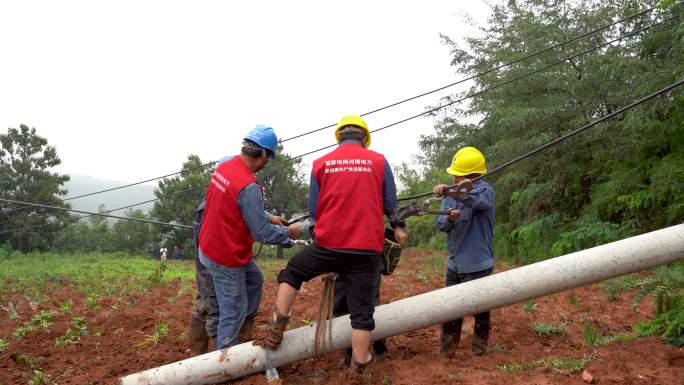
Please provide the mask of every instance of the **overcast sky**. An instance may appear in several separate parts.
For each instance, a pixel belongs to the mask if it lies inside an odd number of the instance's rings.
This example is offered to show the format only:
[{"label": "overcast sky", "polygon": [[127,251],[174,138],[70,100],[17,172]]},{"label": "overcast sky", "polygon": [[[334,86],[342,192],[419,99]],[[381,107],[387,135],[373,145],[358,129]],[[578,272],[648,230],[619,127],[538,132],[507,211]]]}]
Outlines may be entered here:
[{"label": "overcast sky", "polygon": [[[485,0],[457,1],[250,1],[85,1],[4,1],[0,3],[0,130],[25,124],[34,127],[57,148],[62,161],[59,171],[121,181],[134,181],[177,171],[188,154],[195,153],[207,162],[238,151],[242,136],[257,123],[271,125],[282,139],[332,123],[345,113],[358,114],[460,79],[450,66],[449,50],[439,39],[440,32],[458,40],[477,31],[465,23],[464,14],[483,26],[490,12]],[[371,148],[385,154],[392,164],[409,161],[416,152],[419,134],[432,132],[432,119],[420,118],[373,135]],[[366,118],[371,130],[420,112],[447,93],[439,93]],[[333,128],[285,143],[285,151],[293,156],[334,142]],[[308,166],[316,156],[307,156],[304,160]]]}]

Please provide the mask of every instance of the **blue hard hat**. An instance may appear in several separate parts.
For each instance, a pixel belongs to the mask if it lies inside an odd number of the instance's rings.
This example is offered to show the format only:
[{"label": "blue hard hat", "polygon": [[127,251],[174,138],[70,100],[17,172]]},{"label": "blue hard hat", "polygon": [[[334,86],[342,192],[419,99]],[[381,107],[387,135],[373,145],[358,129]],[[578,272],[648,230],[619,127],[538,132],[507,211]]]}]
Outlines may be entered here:
[{"label": "blue hard hat", "polygon": [[260,124],[259,124],[250,131],[244,138],[245,140],[249,140],[255,143],[261,147],[270,150],[274,156],[275,155],[277,146],[277,137],[273,129],[273,128]]}]

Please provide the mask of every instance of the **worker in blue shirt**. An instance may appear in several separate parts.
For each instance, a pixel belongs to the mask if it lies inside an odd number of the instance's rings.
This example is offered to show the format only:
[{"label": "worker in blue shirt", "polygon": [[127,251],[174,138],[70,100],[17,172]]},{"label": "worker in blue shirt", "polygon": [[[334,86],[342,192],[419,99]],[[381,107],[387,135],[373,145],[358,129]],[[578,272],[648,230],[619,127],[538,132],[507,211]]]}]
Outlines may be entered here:
[{"label": "worker in blue shirt", "polygon": [[[435,225],[438,230],[447,233],[448,265],[446,276],[446,287],[488,276],[493,272],[494,258],[492,241],[495,218],[495,195],[493,187],[480,178],[471,184],[469,181],[487,172],[485,158],[481,152],[473,147],[464,147],[455,154],[452,164],[446,171],[452,176],[453,184],[467,185],[471,188],[469,193],[447,191],[447,185],[441,184],[434,187],[435,195],[445,196],[441,207],[441,211],[448,211],[449,215],[438,216]],[[472,353],[480,356],[485,353],[491,324],[489,311],[475,315],[474,333],[472,343]],[[440,351],[444,353],[451,353],[458,347],[463,319],[443,323],[441,330]]]}]

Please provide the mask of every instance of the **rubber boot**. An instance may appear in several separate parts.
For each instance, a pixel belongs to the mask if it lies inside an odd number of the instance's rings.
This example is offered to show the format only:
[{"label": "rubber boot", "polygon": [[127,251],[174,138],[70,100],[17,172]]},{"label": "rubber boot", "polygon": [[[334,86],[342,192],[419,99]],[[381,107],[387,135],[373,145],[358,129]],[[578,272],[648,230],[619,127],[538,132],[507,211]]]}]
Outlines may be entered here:
[{"label": "rubber boot", "polygon": [[351,364],[352,356],[352,350],[353,349],[349,348],[344,351],[342,358],[339,365],[340,369],[344,368],[348,368]]},{"label": "rubber boot", "polygon": [[193,313],[190,320],[188,337],[189,341],[189,346],[191,351],[197,354],[203,354],[207,352],[208,348],[209,338],[206,332],[204,320],[200,318],[194,313]]},{"label": "rubber boot", "polygon": [[380,340],[374,341],[372,345],[372,352],[375,360],[378,360],[388,355],[389,351],[386,345],[385,340],[386,339],[382,339]]},{"label": "rubber boot", "polygon": [[372,358],[367,362],[362,364],[356,362],[352,356],[350,366],[345,375],[344,382],[348,385],[362,385],[369,382],[366,379],[365,369],[374,361]]},{"label": "rubber boot", "polygon": [[474,326],[474,331],[472,343],[472,353],[478,356],[482,355],[486,352],[488,339],[490,330],[490,322],[485,323],[485,322],[480,323],[476,322]]},{"label": "rubber boot", "polygon": [[239,331],[238,336],[238,343],[242,343],[247,342],[253,340],[253,335],[254,317],[246,317]]},{"label": "rubber boot", "polygon": [[441,328],[440,343],[440,353],[450,353],[455,351],[458,347],[460,339],[462,326],[462,319],[448,322],[442,324]]}]

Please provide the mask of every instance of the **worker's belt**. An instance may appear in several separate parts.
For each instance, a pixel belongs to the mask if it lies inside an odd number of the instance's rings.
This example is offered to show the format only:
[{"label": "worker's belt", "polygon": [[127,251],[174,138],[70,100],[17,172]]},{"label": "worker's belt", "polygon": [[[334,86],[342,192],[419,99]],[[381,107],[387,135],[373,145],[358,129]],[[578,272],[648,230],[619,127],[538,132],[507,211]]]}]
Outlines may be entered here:
[{"label": "worker's belt", "polygon": [[383,258],[383,270],[380,272],[384,275],[391,275],[399,263],[402,249],[402,246],[396,242],[394,235],[394,231],[388,228],[385,229],[385,234]]}]

